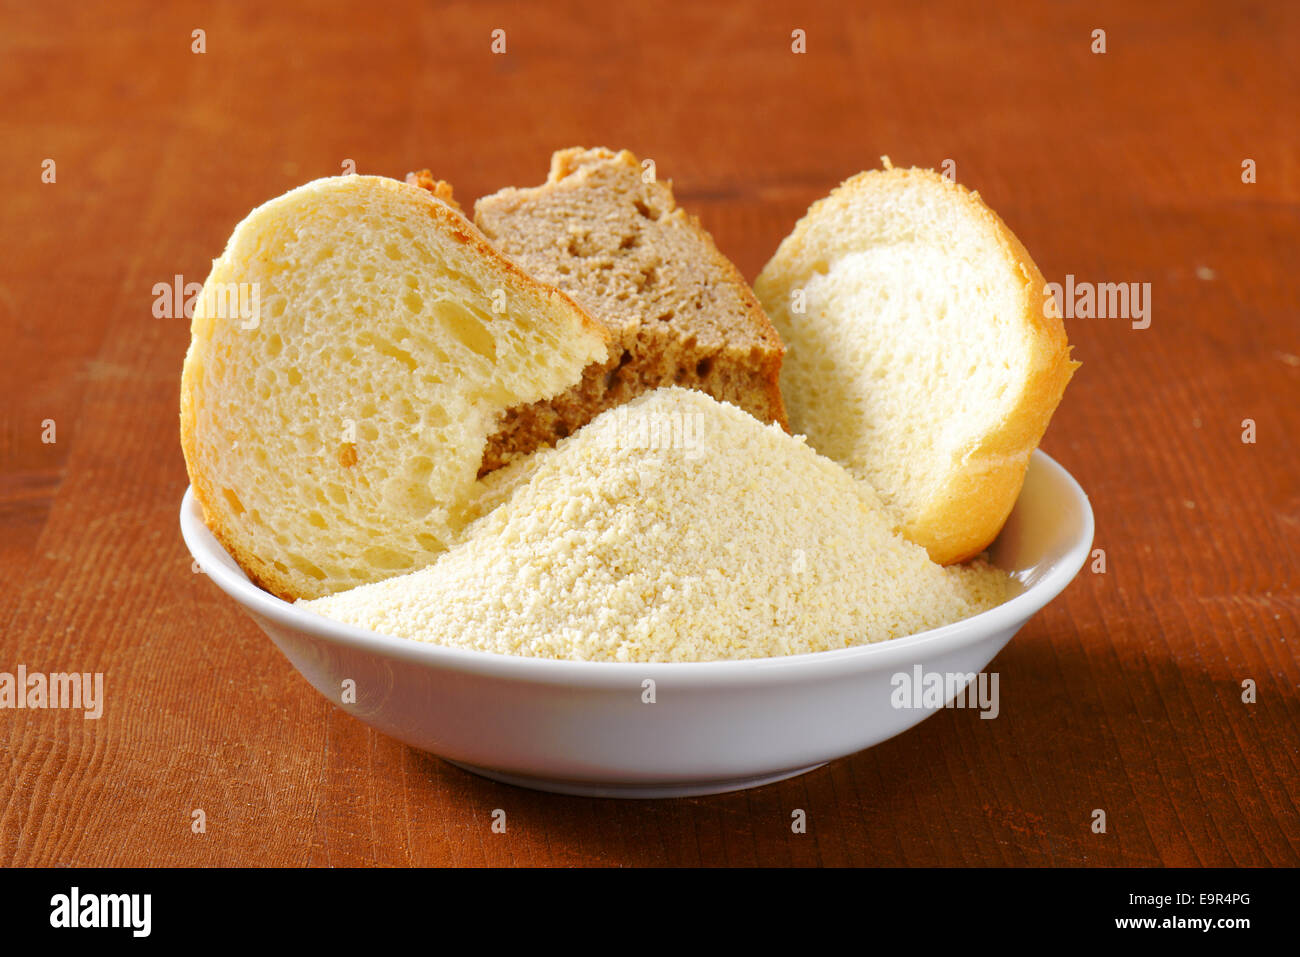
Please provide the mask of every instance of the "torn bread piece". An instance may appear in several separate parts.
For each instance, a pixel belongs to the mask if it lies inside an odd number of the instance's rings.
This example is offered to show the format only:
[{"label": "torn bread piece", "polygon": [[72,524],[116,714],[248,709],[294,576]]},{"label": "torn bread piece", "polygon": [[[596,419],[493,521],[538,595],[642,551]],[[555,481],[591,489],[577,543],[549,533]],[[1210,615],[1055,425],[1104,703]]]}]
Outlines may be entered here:
[{"label": "torn bread piece", "polygon": [[934,560],[947,565],[981,553],[999,533],[1019,494],[1029,462],[1075,369],[1063,324],[1045,290],[1045,280],[1018,239],[980,197],[931,170],[891,168],[857,174],[810,208],[756,280],[754,289],[788,346],[781,379],[793,431],[805,434],[812,446],[876,487],[905,537],[925,547]]},{"label": "torn bread piece", "polygon": [[579,382],[584,369],[607,358],[609,334],[563,293],[535,281],[494,249],[465,217],[431,192],[388,178],[351,175],[310,182],[255,209],[237,226],[195,306],[181,389],[181,437],[189,475],[208,526],[254,582],[285,599],[317,597],[422,567],[436,558],[477,514],[483,489],[477,475],[489,437],[499,431],[505,410],[555,396]]}]

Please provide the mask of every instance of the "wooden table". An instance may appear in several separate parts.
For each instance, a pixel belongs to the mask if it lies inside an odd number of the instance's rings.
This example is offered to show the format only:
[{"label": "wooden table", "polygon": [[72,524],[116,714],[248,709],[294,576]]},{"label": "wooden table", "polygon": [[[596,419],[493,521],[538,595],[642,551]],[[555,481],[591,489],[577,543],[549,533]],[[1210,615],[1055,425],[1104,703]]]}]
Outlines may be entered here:
[{"label": "wooden table", "polygon": [[[1275,865],[1300,863],[1300,599],[1296,542],[1300,534],[1300,71],[1300,7],[1285,2],[1232,5],[1032,3],[1015,12],[981,4],[593,4],[564,3],[108,5],[5,2],[0,17],[0,224],[0,377],[4,395],[0,455],[0,671],[104,671],[106,706],[100,721],[66,711],[0,710],[0,863],[24,865],[705,864]],[[255,204],[353,161],[358,171],[395,175],[429,165],[465,199],[544,178],[551,149],[576,144],[626,147],[650,158],[750,279],[813,199],[887,153],[895,164],[944,165],[1001,212],[1051,280],[1151,283],[1151,326],[1083,317],[1066,323],[1082,364],[1043,445],[1091,493],[1106,572],[1086,571],[995,660],[1003,698],[999,720],[948,709],[897,739],[789,782],[728,796],[653,803],[565,798],[491,784],[377,734],[317,695],[248,618],[192,567],[176,524],[186,477],[177,439],[178,380],[189,324],[153,314],[155,282],[201,281],[234,224]],[[508,811],[507,834],[491,832],[493,809]],[[807,811],[807,834],[791,833],[794,808]],[[490,52],[492,30],[506,30],[506,54]],[[806,30],[806,54],[792,53],[792,30]],[[192,832],[193,809],[205,810],[206,833]],[[1106,811],[1106,833],[1093,832],[1094,808]]]}]

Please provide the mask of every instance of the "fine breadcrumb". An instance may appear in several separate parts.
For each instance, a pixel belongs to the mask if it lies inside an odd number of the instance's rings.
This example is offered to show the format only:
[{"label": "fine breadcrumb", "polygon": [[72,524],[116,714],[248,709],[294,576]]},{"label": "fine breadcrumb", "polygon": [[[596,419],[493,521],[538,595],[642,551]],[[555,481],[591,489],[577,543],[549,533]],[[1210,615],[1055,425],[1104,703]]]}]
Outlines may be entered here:
[{"label": "fine breadcrumb", "polygon": [[836,649],[904,636],[965,618],[1005,601],[1015,588],[1008,574],[983,563],[943,568],[896,534],[874,490],[793,436],[695,390],[659,389],[602,414],[573,436],[516,464],[497,491],[501,504],[470,527],[461,542],[424,570],[300,604],[330,618],[386,634],[462,648],[520,656],[599,661],[662,662],[762,658]]}]

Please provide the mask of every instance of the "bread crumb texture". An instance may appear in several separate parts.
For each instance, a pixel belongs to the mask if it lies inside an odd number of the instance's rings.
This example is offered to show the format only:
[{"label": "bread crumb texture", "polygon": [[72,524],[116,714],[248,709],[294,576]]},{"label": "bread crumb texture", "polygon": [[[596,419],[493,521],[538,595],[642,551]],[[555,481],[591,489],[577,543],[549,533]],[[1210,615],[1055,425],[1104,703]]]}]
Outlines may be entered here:
[{"label": "bread crumb texture", "polygon": [[763,424],[741,410],[696,391],[666,387],[603,413],[574,435],[497,473],[492,510],[470,526],[461,542],[424,570],[299,604],[322,615],[377,632],[459,648],[522,656],[594,661],[675,662],[772,657],[836,649],[901,637],[965,618],[1005,601],[1016,588],[1009,575],[983,562],[945,568],[931,562],[924,549],[899,538],[873,489],[777,426]]}]

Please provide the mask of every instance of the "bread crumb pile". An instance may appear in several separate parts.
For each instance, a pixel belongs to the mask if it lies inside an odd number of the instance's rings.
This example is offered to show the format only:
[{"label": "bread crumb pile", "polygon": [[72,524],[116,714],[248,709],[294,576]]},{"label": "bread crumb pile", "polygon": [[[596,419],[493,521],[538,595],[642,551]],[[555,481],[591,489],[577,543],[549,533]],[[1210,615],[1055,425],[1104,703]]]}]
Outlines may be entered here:
[{"label": "bread crumb pile", "polygon": [[675,662],[773,657],[835,649],[901,637],[965,618],[1005,601],[1015,589],[1009,575],[982,562],[944,568],[930,561],[925,550],[898,537],[874,490],[775,425],[765,426],[743,411],[699,392],[670,387],[652,392],[604,413],[552,449],[541,450],[518,465],[502,493],[503,503],[469,527],[461,541],[423,570],[298,604],[330,618],[381,633],[454,647],[520,656],[592,661]]}]

